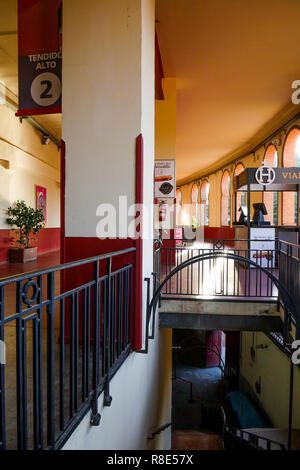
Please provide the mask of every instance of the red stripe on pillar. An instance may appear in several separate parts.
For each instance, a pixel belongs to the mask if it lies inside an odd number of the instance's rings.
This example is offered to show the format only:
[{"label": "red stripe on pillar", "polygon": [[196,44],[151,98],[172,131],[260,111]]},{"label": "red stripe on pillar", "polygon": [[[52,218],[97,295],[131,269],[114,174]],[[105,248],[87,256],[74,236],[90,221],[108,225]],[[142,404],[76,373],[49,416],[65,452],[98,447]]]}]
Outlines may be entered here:
[{"label": "red stripe on pillar", "polygon": [[15,113],[16,118],[17,117],[25,117],[33,115],[37,115],[54,114],[58,114],[62,113],[62,109],[61,105],[56,107],[36,108],[31,108],[19,110]]},{"label": "red stripe on pillar", "polygon": [[[141,223],[139,227],[136,228],[139,229],[139,235],[136,241],[136,247],[135,278],[134,288],[135,294],[135,301],[134,308],[135,314],[133,348],[136,352],[142,348],[142,325],[143,301],[142,297],[143,279],[143,228]],[[144,146],[142,133],[137,137],[136,146],[136,204],[143,204],[143,150]]]},{"label": "red stripe on pillar", "polygon": [[61,196],[60,207],[61,229],[61,263],[63,264],[65,261],[65,190],[66,168],[66,146],[64,141],[62,139],[61,144]]},{"label": "red stripe on pillar", "polygon": [[164,100],[164,95],[162,85],[162,79],[164,78],[164,74],[162,62],[159,45],[157,35],[157,33],[155,33],[155,99],[160,100]]}]

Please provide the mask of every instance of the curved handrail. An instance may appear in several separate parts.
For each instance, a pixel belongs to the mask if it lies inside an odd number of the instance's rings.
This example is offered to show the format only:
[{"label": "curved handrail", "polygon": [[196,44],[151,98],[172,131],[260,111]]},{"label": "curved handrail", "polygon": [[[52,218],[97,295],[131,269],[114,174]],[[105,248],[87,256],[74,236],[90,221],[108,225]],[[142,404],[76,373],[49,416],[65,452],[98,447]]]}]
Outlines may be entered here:
[{"label": "curved handrail", "polygon": [[200,254],[185,261],[173,269],[155,291],[152,299],[149,305],[147,319],[148,323],[150,320],[153,307],[155,313],[156,306],[163,288],[173,276],[185,268],[193,264],[211,259],[221,258],[234,260],[248,264],[257,268],[270,278],[278,290],[279,298],[283,305],[285,313],[284,321],[285,329],[285,334],[287,331],[287,327],[291,318],[294,323],[296,323],[298,319],[298,314],[296,306],[292,297],[288,291],[274,275],[265,268],[256,263],[250,259],[233,253],[221,251],[212,251],[212,252]]}]

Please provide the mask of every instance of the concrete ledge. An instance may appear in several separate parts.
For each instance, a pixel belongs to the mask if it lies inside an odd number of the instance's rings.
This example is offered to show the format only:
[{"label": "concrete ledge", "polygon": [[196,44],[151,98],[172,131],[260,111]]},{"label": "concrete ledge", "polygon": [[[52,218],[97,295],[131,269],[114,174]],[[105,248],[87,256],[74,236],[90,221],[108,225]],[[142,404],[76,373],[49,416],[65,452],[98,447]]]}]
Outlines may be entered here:
[{"label": "concrete ledge", "polygon": [[205,299],[198,300],[170,299],[163,299],[159,311],[163,313],[198,314],[221,315],[238,315],[242,316],[247,315],[257,316],[264,315],[274,315],[279,316],[279,312],[277,310],[277,303],[271,302],[253,302],[249,301],[241,302],[237,302],[233,300],[227,300],[222,302],[213,300],[208,301]]},{"label": "concrete ledge", "polygon": [[245,315],[209,314],[185,313],[159,312],[159,327],[164,328],[193,329],[212,330],[227,330],[250,331],[267,331],[282,332],[283,326],[281,318],[278,316],[260,315]]}]

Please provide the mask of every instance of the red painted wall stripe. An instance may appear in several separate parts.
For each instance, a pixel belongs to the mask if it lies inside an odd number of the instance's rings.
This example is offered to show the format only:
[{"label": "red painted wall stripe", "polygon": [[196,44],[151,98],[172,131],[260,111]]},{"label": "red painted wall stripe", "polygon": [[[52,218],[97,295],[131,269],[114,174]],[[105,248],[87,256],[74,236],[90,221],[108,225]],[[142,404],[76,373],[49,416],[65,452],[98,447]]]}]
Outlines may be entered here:
[{"label": "red painted wall stripe", "polygon": [[[38,247],[38,255],[43,254],[60,249],[60,238],[61,240],[60,228],[45,228],[38,234],[34,236],[35,241],[31,244]],[[13,246],[11,242],[12,234],[10,230],[0,230],[0,263],[9,263],[9,249]]]},{"label": "red painted wall stripe", "polygon": [[10,234],[10,230],[0,230],[0,263],[5,263],[9,261],[8,256],[8,252],[10,245],[11,236]]},{"label": "red painted wall stripe", "polygon": [[[143,285],[143,228],[142,224],[139,228],[139,236],[136,241],[135,268],[135,302],[134,309],[135,315],[134,330],[133,347],[136,352],[142,348],[142,327],[143,305],[142,293]],[[135,193],[136,204],[143,204],[143,177],[144,157],[143,152],[144,148],[143,137],[141,133],[137,138],[136,145],[136,195]]]},{"label": "red painted wall stripe", "polygon": [[21,117],[33,115],[55,114],[59,114],[62,113],[62,107],[60,106],[56,106],[58,107],[51,107],[32,109],[25,109],[19,110],[14,114],[18,117]]},{"label": "red painted wall stripe", "polygon": [[211,227],[205,226],[204,229],[204,237],[209,240],[212,239],[234,239],[235,237],[235,229],[230,227]]}]

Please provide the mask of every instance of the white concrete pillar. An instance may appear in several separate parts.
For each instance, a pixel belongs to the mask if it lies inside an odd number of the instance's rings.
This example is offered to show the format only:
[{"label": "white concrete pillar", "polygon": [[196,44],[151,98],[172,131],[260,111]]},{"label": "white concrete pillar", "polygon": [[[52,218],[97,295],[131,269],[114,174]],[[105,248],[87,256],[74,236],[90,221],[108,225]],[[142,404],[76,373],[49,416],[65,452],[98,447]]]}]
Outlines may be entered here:
[{"label": "white concrete pillar", "polygon": [[[154,47],[155,5],[153,0],[64,0],[63,47],[63,138],[66,144],[65,213],[65,261],[87,257],[136,245],[135,241],[128,238],[121,240],[113,240],[113,234],[109,240],[99,240],[96,235],[96,228],[100,218],[95,214],[100,203],[111,203],[118,209],[119,196],[128,196],[128,205],[135,203],[136,155],[136,139],[142,133],[144,142],[143,197],[145,205],[151,205],[153,201],[154,135]],[[65,446],[66,449],[146,449],[148,445],[147,437],[151,431],[170,421],[171,360],[166,361],[166,348],[170,354],[170,337],[167,342],[157,328],[155,340],[150,342],[148,356],[132,352],[111,381],[112,407],[103,408],[103,397],[99,397],[99,410],[102,416],[100,427],[91,427],[88,414],[82,421]],[[143,268],[142,277],[151,276],[153,259],[153,243],[151,239],[143,239]],[[170,448],[170,431],[163,434],[163,448]],[[152,210],[144,213],[144,223],[152,224]],[[160,364],[165,364],[169,372],[161,377]],[[143,316],[145,317],[145,288],[143,294]]]},{"label": "white concrete pillar", "polygon": [[[142,133],[144,140],[144,202],[150,205],[153,201],[154,118],[154,0],[64,0],[63,48],[63,138],[66,144],[66,171],[65,204],[66,247],[65,260],[88,256],[102,252],[107,248],[112,248],[112,242],[99,241],[96,235],[96,228],[100,218],[95,214],[100,203],[111,203],[118,212],[119,196],[128,196],[128,205],[135,203],[135,146],[138,135]],[[144,242],[145,263],[151,263],[152,254],[146,254],[152,250],[152,243]],[[114,244],[118,249],[132,244],[129,240],[124,240]],[[148,216],[152,225],[152,215],[151,210]]]}]

